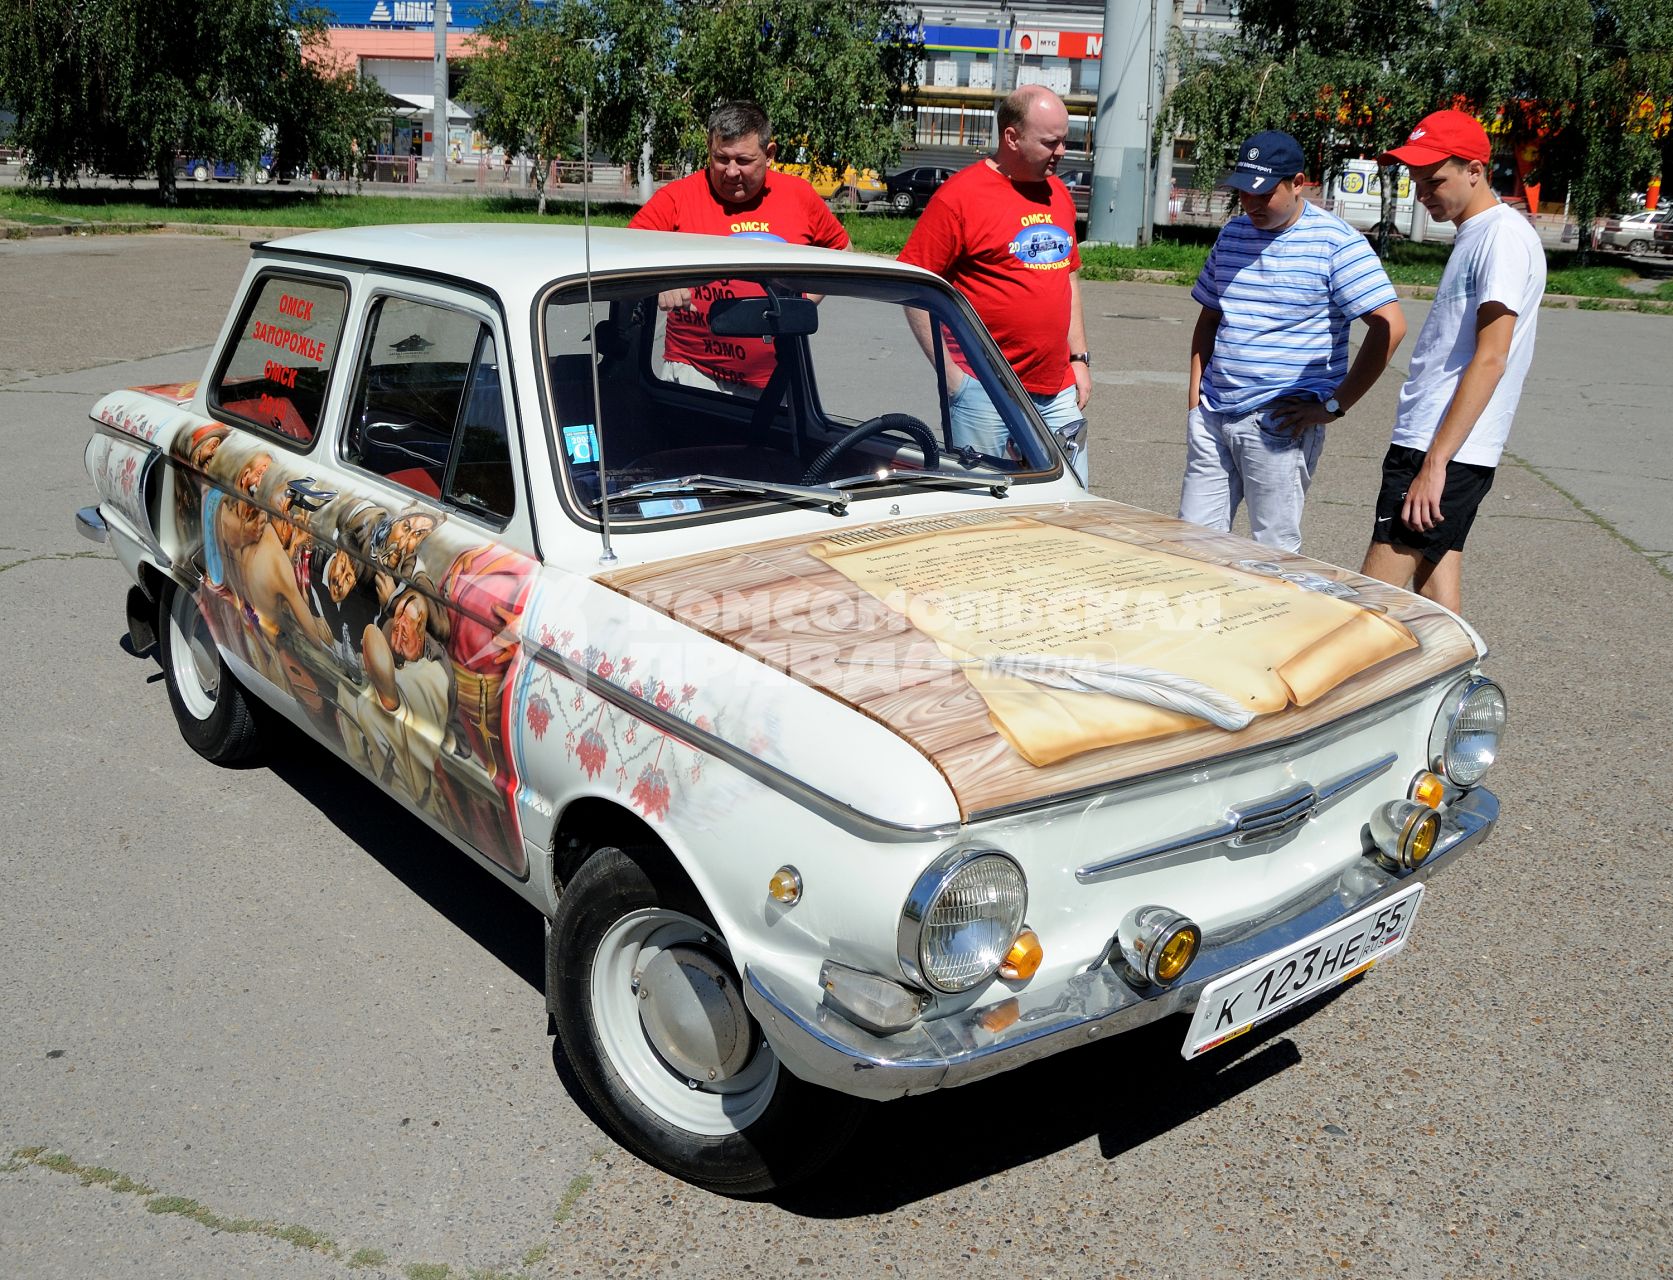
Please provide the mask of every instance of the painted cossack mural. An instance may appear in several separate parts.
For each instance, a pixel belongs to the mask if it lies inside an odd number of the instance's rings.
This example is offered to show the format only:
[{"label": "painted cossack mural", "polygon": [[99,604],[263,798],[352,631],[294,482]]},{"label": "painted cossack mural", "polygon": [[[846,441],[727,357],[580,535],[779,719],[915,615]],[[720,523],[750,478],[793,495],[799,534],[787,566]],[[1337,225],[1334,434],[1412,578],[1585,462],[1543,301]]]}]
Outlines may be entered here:
[{"label": "painted cossack mural", "polygon": [[389,506],[368,495],[319,491],[287,456],[213,422],[174,437],[176,530],[203,579],[198,602],[218,641],[298,704],[318,732],[339,746],[348,759],[518,876],[527,870],[515,804],[517,781],[506,732],[522,614],[536,564],[428,506]]}]

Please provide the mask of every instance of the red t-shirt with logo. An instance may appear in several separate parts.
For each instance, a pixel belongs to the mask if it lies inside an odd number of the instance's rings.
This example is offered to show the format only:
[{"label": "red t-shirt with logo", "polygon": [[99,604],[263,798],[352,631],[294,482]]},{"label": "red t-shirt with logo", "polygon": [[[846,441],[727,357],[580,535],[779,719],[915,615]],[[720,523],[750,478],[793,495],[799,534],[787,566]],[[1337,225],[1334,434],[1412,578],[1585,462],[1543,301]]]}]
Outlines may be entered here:
[{"label": "red t-shirt with logo", "polygon": [[[792,175],[771,172],[755,199],[736,205],[719,200],[704,169],[660,188],[628,223],[633,228],[713,235],[845,249],[849,243],[848,233],[808,182]],[[710,332],[707,313],[715,300],[727,297],[763,296],[764,290],[751,282],[718,280],[694,289],[691,306],[669,312],[665,340],[665,359],[690,365],[719,383],[765,387],[775,366],[771,344],[760,338],[716,338]]]},{"label": "red t-shirt with logo", "polygon": [[1082,265],[1075,236],[1076,216],[1072,195],[1055,175],[1038,184],[1015,184],[983,159],[944,181],[924,210],[898,258],[940,274],[969,300],[1029,392],[1054,395],[1074,382],[1069,363],[1070,274]]}]

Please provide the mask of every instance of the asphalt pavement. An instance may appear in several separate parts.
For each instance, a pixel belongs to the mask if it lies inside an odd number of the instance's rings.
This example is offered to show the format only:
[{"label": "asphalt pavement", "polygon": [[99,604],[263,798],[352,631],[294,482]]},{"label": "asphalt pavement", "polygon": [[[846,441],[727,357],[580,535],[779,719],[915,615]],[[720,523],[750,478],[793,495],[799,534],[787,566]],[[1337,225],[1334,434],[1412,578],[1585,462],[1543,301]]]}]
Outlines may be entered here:
[{"label": "asphalt pavement", "polygon": [[[0,242],[0,626],[6,630],[0,716],[8,731],[0,794],[0,1274],[28,1277],[331,1276],[1065,1276],[1657,1276],[1673,1271],[1673,1072],[1668,1069],[1673,801],[1666,736],[1673,700],[1664,634],[1673,614],[1672,317],[1543,311],[1535,363],[1506,459],[1469,544],[1464,601],[1511,699],[1511,735],[1494,779],[1506,820],[1478,854],[1432,882],[1407,952],[1300,1020],[1280,1021],[1187,1065],[1172,1021],[973,1086],[872,1108],[853,1147],[813,1184],[762,1202],[725,1201],[648,1169],[597,1130],[566,1088],[543,1017],[540,916],[323,753],[286,738],[270,767],[230,771],[205,764],[177,736],[155,660],[126,646],[121,567],[71,526],[93,491],[80,466],[91,403],[107,389],[199,375],[248,253],[235,238],[161,235]],[[1085,288],[1096,386],[1091,418],[1094,486],[1117,500],[1172,511],[1183,457],[1184,365],[1194,307],[1176,287],[1092,283]],[[1407,341],[1394,370],[1330,435],[1308,510],[1304,551],[1349,566],[1362,556]]]}]

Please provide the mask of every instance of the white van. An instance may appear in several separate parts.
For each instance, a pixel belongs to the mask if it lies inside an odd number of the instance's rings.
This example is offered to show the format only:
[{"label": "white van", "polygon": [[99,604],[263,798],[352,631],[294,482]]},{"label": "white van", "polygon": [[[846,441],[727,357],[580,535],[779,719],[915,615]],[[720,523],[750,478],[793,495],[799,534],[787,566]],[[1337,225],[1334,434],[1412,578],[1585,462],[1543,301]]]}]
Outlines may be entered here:
[{"label": "white van", "polygon": [[[1345,162],[1325,190],[1325,206],[1335,212],[1351,225],[1362,230],[1371,230],[1382,220],[1382,174],[1373,159],[1350,159]],[[1395,169],[1397,177],[1394,229],[1403,235],[1410,235],[1416,203],[1409,171],[1402,165]]]},{"label": "white van", "polygon": [[[1355,227],[1371,234],[1382,218],[1382,176],[1374,159],[1352,159],[1346,161],[1330,183],[1326,185],[1320,203]],[[1396,196],[1391,230],[1397,237],[1434,242],[1449,242],[1455,235],[1453,224],[1432,221],[1415,197],[1414,185],[1408,169],[1396,165]]]}]

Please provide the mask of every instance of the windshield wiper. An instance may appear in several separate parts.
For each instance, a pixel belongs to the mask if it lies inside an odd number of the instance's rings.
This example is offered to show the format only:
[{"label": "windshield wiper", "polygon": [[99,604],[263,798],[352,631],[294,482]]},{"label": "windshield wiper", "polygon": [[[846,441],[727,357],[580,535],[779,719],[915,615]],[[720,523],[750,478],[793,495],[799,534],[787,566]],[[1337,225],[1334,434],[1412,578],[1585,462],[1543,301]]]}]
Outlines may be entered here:
[{"label": "windshield wiper", "polygon": [[[839,488],[788,484],[703,474],[693,474],[639,483],[608,495],[609,502],[647,496],[697,492],[734,493],[759,497],[773,497],[814,502],[827,506],[833,515],[844,515],[851,496]],[[600,497],[592,500],[591,505],[595,508],[603,506],[605,499]]]},{"label": "windshield wiper", "polygon": [[849,489],[894,484],[911,484],[929,486],[944,486],[969,489],[988,489],[996,499],[1005,497],[1012,482],[1009,474],[997,472],[989,472],[981,474],[962,474],[885,467],[835,482],[845,494]]}]

